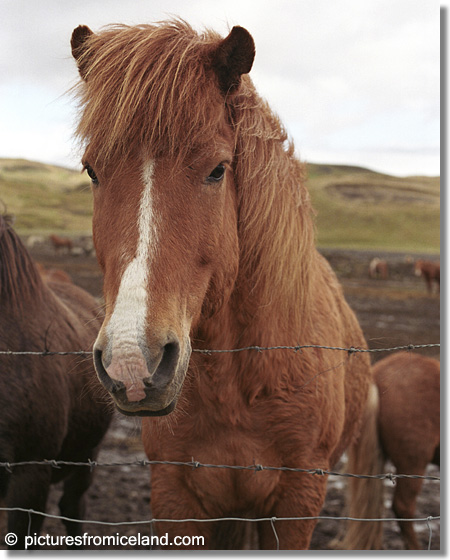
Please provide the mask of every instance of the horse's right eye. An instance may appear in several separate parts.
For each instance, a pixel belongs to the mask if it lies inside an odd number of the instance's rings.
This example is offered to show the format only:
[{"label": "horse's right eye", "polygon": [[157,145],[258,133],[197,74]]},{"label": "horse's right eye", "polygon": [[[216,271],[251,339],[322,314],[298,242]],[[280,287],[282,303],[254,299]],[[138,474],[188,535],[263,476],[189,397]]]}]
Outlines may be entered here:
[{"label": "horse's right eye", "polygon": [[87,163],[84,166],[84,168],[92,181],[92,183],[97,185],[99,182],[97,177],[94,171],[91,166]]}]

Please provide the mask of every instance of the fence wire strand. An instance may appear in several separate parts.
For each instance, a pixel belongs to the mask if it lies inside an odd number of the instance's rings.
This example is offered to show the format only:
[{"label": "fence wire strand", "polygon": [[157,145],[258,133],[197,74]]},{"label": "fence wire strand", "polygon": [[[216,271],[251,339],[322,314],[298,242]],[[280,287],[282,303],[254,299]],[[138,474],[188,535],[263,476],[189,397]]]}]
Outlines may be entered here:
[{"label": "fence wire strand", "polygon": [[[346,516],[329,516],[321,515],[317,516],[263,517],[257,518],[235,517],[199,518],[184,518],[180,519],[166,518],[154,518],[142,520],[112,522],[106,521],[72,518],[25,508],[17,507],[0,507],[0,511],[11,512],[21,512],[29,514],[39,515],[43,517],[82,524],[89,524],[107,526],[113,526],[138,525],[162,523],[211,523],[225,521],[252,522],[250,523],[263,522],[296,521],[335,521],[370,522],[398,522],[398,517],[391,518],[389,517],[383,518],[358,518]],[[440,516],[429,516],[421,518],[402,518],[400,521],[429,523],[435,521],[440,521]]]},{"label": "fence wire strand", "polygon": [[[440,343],[432,343],[430,344],[411,344],[400,346],[385,348],[374,348],[344,347],[338,347],[310,344],[290,346],[285,345],[264,347],[256,345],[232,349],[204,349],[194,348],[192,352],[209,355],[224,353],[236,353],[246,351],[255,351],[260,352],[278,350],[291,350],[295,352],[300,352],[305,349],[319,349],[345,352],[350,355],[356,353],[374,353],[400,351],[402,350],[411,351],[418,349],[436,348],[440,347]],[[41,351],[23,351],[1,350],[0,355],[23,356],[27,355],[44,357],[51,356],[89,356],[94,353],[91,351],[51,351],[47,350]]]},{"label": "fence wire strand", "polygon": [[12,473],[14,468],[26,466],[49,466],[53,468],[72,467],[87,467],[92,470],[97,467],[127,467],[136,466],[145,467],[155,465],[163,465],[187,467],[194,469],[202,468],[240,470],[252,471],[256,473],[263,471],[274,471],[298,473],[322,476],[331,476],[364,479],[390,480],[394,484],[396,479],[415,479],[440,481],[440,477],[432,475],[418,475],[395,473],[383,473],[375,475],[344,473],[318,468],[307,468],[280,466],[266,466],[259,464],[245,465],[232,465],[201,463],[193,459],[185,462],[179,461],[171,461],[140,459],[139,460],[124,462],[101,462],[89,460],[86,462],[80,462],[55,460],[9,462],[0,462],[0,468],[3,468]]}]

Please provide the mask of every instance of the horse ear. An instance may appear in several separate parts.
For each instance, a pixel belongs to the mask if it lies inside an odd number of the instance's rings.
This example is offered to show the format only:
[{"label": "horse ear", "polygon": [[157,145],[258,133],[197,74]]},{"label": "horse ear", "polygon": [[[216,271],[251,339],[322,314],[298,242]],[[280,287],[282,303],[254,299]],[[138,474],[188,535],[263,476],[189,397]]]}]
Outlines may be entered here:
[{"label": "horse ear", "polygon": [[73,56],[77,62],[78,67],[81,78],[85,80],[86,78],[88,67],[87,60],[84,56],[86,51],[86,41],[93,33],[89,27],[82,25],[80,25],[73,31],[71,39],[71,48]]},{"label": "horse ear", "polygon": [[239,87],[242,74],[249,73],[251,69],[255,55],[255,45],[252,37],[248,31],[244,28],[239,26],[234,26],[226,38],[222,40],[212,53],[212,66],[218,78],[221,91],[226,94],[235,92]]}]

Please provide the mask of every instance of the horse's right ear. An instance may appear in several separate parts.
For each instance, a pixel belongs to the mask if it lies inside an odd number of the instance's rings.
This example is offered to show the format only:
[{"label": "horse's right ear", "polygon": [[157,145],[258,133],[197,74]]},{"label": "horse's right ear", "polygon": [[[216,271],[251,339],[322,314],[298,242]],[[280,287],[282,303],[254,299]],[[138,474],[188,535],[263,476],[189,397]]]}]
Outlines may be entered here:
[{"label": "horse's right ear", "polygon": [[228,36],[219,43],[211,54],[211,60],[212,66],[218,78],[220,88],[224,95],[235,92],[239,87],[242,75],[250,72],[255,55],[255,45],[252,37],[248,31],[244,28],[239,26],[234,26]]},{"label": "horse's right ear", "polygon": [[86,78],[88,68],[88,61],[85,56],[86,48],[86,41],[93,33],[89,27],[82,25],[80,25],[73,31],[71,39],[71,47],[73,56],[77,62],[78,67],[81,78],[85,80]]}]

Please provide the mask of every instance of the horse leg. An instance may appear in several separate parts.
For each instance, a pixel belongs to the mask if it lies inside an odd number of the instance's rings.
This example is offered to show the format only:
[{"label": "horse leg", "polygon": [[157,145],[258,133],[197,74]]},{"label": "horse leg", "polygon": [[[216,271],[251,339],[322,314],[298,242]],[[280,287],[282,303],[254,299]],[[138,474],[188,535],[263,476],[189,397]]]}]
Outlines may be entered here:
[{"label": "horse leg", "polygon": [[325,499],[327,477],[309,474],[299,474],[289,480],[285,477],[284,484],[280,493],[280,497],[270,514],[274,521],[258,522],[259,543],[262,550],[273,550],[278,548],[282,550],[305,550],[309,548],[310,542],[317,520],[277,521],[276,518],[297,517],[309,517],[313,518],[319,516]]},{"label": "horse leg", "polygon": [[[93,474],[89,468],[81,467],[77,467],[65,480],[63,494],[59,502],[59,507],[61,515],[68,518],[78,520],[82,520],[85,515],[85,493],[92,481]],[[82,523],[74,521],[63,520],[68,535],[75,537],[82,534]]]},{"label": "horse leg", "polygon": [[406,519],[414,517],[417,497],[420,491],[423,481],[420,479],[398,479],[395,491],[392,507],[395,514],[399,519],[398,523],[407,549],[412,550],[419,550],[421,549],[414,530],[413,522],[401,521],[402,518]]},{"label": "horse leg", "polygon": [[[38,512],[45,512],[46,505],[51,479],[51,472],[50,467],[31,467],[26,466],[15,468],[10,480],[6,501],[8,508],[20,508],[28,510],[32,509]],[[25,537],[30,536],[39,535],[44,518],[44,516],[22,511],[10,511],[8,517],[8,532],[13,533],[18,537],[17,542],[12,548],[21,550],[25,549]],[[28,549],[34,549],[39,547],[33,546],[28,546]]]},{"label": "horse leg", "polygon": [[[184,519],[188,518],[205,519],[209,517],[196,495],[187,488],[182,482],[172,477],[165,471],[159,472],[158,468],[153,468],[151,477],[151,507],[153,519]],[[171,522],[155,521],[153,525],[156,534],[159,538],[159,546],[164,549],[185,550],[208,550],[216,548],[214,535],[217,531],[218,522],[185,522],[175,523]]]}]

